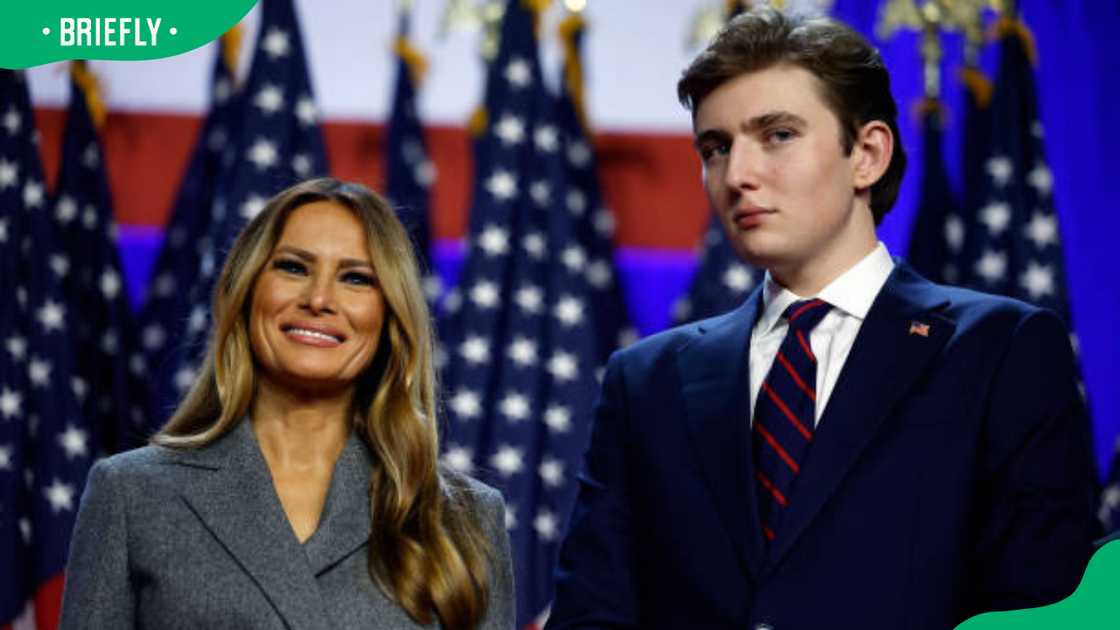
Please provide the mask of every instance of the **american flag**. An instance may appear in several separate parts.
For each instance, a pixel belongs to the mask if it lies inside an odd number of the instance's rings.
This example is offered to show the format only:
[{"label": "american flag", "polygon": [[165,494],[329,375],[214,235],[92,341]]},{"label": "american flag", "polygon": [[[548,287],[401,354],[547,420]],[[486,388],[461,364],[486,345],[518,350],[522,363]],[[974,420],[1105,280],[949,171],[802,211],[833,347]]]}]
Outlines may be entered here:
[{"label": "american flag", "polygon": [[635,341],[638,334],[629,321],[621,285],[615,272],[613,235],[615,224],[613,214],[604,202],[598,178],[597,162],[593,149],[583,99],[583,69],[581,54],[586,22],[580,13],[568,13],[560,24],[559,33],[564,48],[563,79],[557,100],[556,115],[563,153],[568,165],[568,188],[562,203],[573,218],[576,234],[575,245],[561,253],[562,261],[574,267],[582,267],[592,291],[592,315],[598,338],[599,362],[604,364],[610,353]]},{"label": "american flag", "polygon": [[398,216],[408,229],[424,274],[425,291],[430,304],[436,304],[441,294],[440,278],[431,267],[429,252],[431,238],[429,219],[430,191],[436,177],[436,170],[431,159],[417,109],[417,89],[425,71],[426,62],[423,56],[409,41],[409,15],[402,12],[398,35],[394,45],[397,62],[397,74],[392,107],[388,125],[386,172],[386,195],[397,207]]},{"label": "american flag", "polygon": [[476,154],[486,159],[476,164],[468,250],[457,293],[449,297],[449,325],[443,328],[447,361],[443,375],[450,417],[443,462],[454,469],[472,472],[504,491],[515,566],[518,626],[522,628],[538,620],[552,599],[555,558],[576,488],[574,478],[587,440],[598,384],[595,376],[599,355],[591,301],[596,296],[587,279],[586,260],[565,254],[587,246],[578,243],[576,224],[565,204],[570,191],[569,167],[564,155],[554,110],[555,100],[543,87],[534,28],[534,16],[521,0],[508,1],[501,26],[499,52],[488,68],[485,105],[487,123]]},{"label": "american flag", "polygon": [[201,253],[195,273],[196,280],[189,291],[188,307],[178,318],[185,323],[185,349],[180,360],[170,367],[173,383],[180,395],[192,384],[209,330],[209,311],[211,292],[228,248],[243,226],[260,211],[270,197],[296,182],[328,173],[325,145],[319,126],[319,116],[312,93],[302,41],[292,0],[262,0],[259,33],[248,78],[236,103],[230,128],[231,162],[222,164],[217,176],[210,223],[205,236],[198,244]]},{"label": "american flag", "polygon": [[921,176],[919,204],[911,235],[907,258],[909,263],[924,276],[935,282],[953,284],[960,282],[960,264],[964,243],[964,221],[960,207],[952,190],[942,151],[943,133],[943,123],[946,113],[942,104],[937,99],[928,99],[922,104],[923,160],[923,170]]},{"label": "american flag", "polygon": [[204,242],[212,221],[211,211],[218,177],[224,160],[232,164],[234,157],[230,138],[238,94],[235,90],[235,61],[240,25],[222,37],[211,75],[211,108],[203,123],[166,226],[162,246],[154,266],[144,305],[139,314],[140,343],[153,380],[152,429],[167,417],[182,394],[174,383],[172,366],[182,359],[175,354],[183,349],[174,343],[185,326],[184,314],[189,312],[187,289],[191,287],[197,277],[202,253],[199,246]]},{"label": "american flag", "polygon": [[61,280],[48,261],[65,251],[57,240],[38,152],[38,139],[26,84],[22,73],[0,69],[0,247],[5,265],[0,280],[4,294],[0,335],[4,339],[0,357],[0,539],[4,548],[4,561],[0,563],[0,627],[12,623],[31,596],[36,600],[35,618],[40,628],[54,628],[57,622],[65,561],[78,502],[95,450],[90,428],[82,417],[73,377],[72,324],[79,319],[65,302]]},{"label": "american flag", "polygon": [[84,415],[94,433],[93,442],[100,455],[140,445],[146,436],[149,399],[146,366],[138,348],[134,318],[128,299],[117,245],[112,198],[107,177],[103,151],[96,131],[105,117],[95,77],[83,60],[71,63],[71,94],[64,134],[58,181],[52,199],[52,216],[62,250],[52,254],[44,261],[62,282],[68,307],[82,316],[73,320],[72,335],[75,346],[75,385]]}]

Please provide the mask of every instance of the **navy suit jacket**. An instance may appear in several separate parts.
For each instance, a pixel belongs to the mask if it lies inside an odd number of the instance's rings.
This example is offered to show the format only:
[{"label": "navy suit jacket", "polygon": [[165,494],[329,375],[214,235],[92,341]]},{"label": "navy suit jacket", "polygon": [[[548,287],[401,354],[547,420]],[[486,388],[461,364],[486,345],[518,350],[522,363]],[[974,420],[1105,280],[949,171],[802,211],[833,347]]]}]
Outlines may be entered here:
[{"label": "navy suit jacket", "polygon": [[547,629],[606,628],[945,629],[980,611],[1029,607],[1053,602],[1071,593],[1082,576],[1097,529],[1091,508],[1096,481],[1088,427],[1067,330],[1054,314],[1013,300],[932,284],[901,263],[895,268],[864,321],[819,424],[776,540],[767,549],[759,524],[751,451],[748,364],[750,335],[760,309],[760,289],[734,312],[658,334],[614,355],[608,365],[577,504],[560,558],[557,592]]}]

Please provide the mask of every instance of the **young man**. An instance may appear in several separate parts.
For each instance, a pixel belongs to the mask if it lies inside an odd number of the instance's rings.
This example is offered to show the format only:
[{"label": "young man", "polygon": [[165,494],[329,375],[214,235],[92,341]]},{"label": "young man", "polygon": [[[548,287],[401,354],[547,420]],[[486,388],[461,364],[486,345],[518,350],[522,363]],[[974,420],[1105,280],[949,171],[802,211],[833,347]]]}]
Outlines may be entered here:
[{"label": "young man", "polygon": [[767,270],[767,281],[734,312],[657,335],[615,355],[608,365],[578,502],[563,549],[549,628],[775,628],[946,629],[981,611],[1033,607],[1070,595],[1082,575],[1096,530],[1091,507],[1095,481],[1085,412],[1075,384],[1074,362],[1064,326],[1055,315],[1016,301],[932,284],[890,256],[874,230],[897,196],[905,164],[887,71],[876,51],[858,34],[834,21],[791,19],[768,8],[736,17],[686,70],[677,87],[682,101],[691,110],[706,192],[741,257]]}]

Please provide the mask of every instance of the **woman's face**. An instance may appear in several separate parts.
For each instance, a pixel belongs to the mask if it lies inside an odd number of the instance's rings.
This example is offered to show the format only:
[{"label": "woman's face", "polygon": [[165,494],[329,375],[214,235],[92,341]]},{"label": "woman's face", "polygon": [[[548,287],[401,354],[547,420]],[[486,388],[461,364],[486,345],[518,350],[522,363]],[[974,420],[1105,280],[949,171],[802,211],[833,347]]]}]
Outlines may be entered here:
[{"label": "woman's face", "polygon": [[361,223],[350,210],[334,202],[318,201],[300,206],[290,213],[278,242],[257,279],[253,290],[249,323],[251,346],[264,380],[294,391],[317,393],[339,392],[352,388],[357,377],[369,366],[376,351],[384,319],[384,300],[369,257],[366,235]]}]

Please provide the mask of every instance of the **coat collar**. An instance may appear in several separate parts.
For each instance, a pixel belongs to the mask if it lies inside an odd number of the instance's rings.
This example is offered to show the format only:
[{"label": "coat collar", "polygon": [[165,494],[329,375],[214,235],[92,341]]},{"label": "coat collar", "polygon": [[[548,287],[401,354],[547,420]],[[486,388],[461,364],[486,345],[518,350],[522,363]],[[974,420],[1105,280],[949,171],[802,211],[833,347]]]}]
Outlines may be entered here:
[{"label": "coat collar", "polygon": [[371,456],[358,437],[351,435],[333,471],[331,484],[318,529],[302,546],[296,538],[276,493],[271,476],[248,419],[243,419],[224,436],[203,448],[173,452],[172,462],[200,470],[189,477],[181,492],[182,497],[203,524],[258,584],[272,605],[292,628],[327,630],[330,617],[315,577],[365,545],[370,533],[370,514],[368,491]]},{"label": "coat collar", "polygon": [[686,425],[700,466],[747,573],[759,579],[779,563],[837,488],[875,432],[953,333],[956,325],[941,313],[947,302],[942,291],[899,261],[874,302],[855,341],[824,414],[788,514],[768,554],[760,529],[753,469],[750,428],[749,359],[750,335],[761,311],[761,288],[756,289],[738,309],[724,316],[696,324],[693,338],[680,349],[676,361],[681,380]]}]

